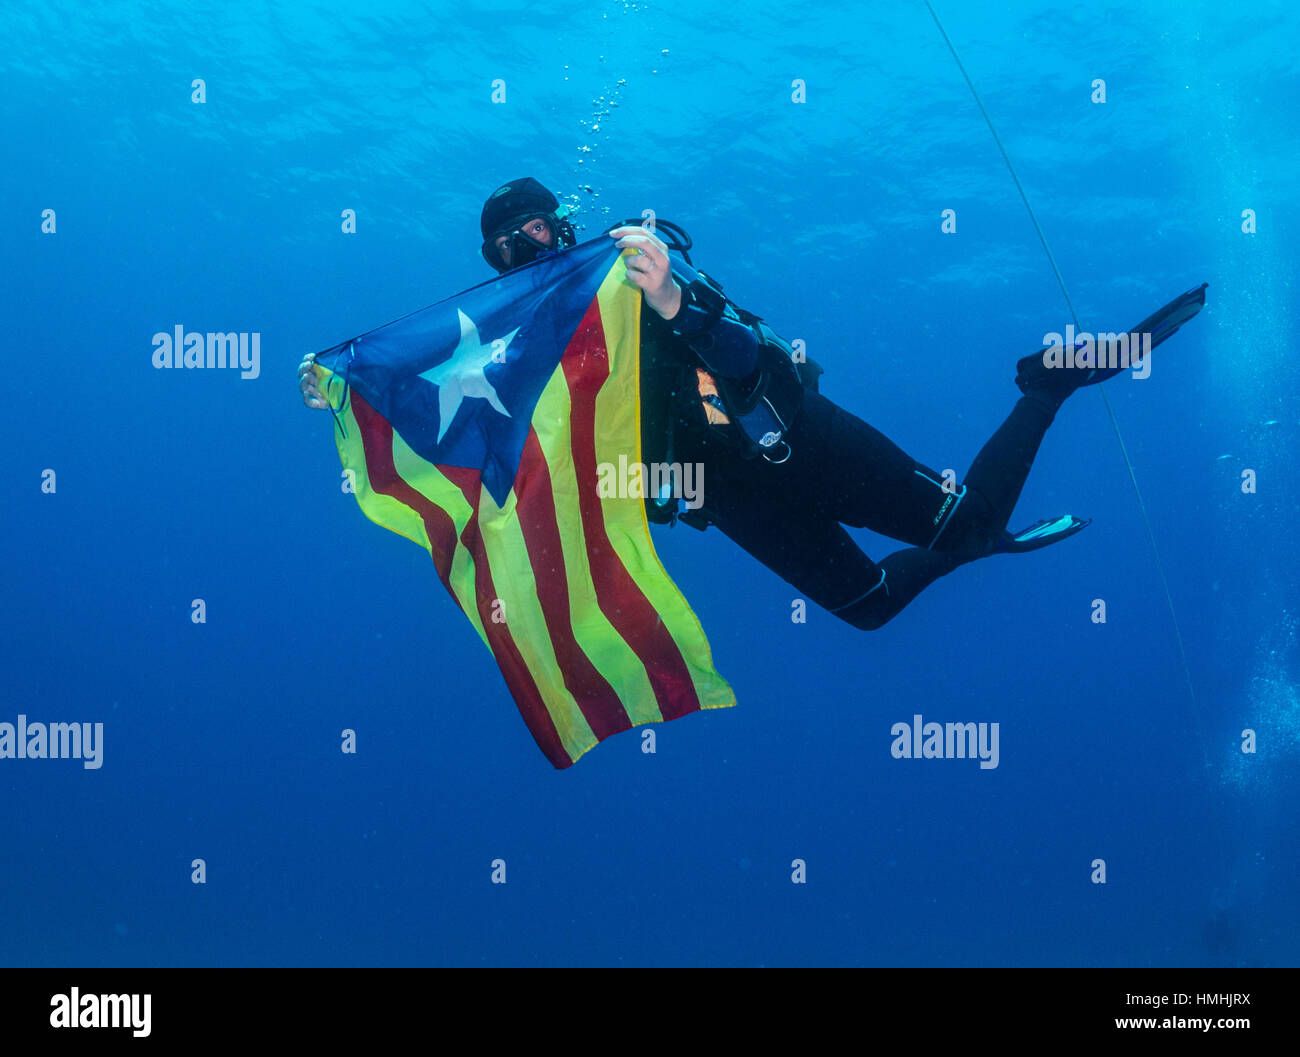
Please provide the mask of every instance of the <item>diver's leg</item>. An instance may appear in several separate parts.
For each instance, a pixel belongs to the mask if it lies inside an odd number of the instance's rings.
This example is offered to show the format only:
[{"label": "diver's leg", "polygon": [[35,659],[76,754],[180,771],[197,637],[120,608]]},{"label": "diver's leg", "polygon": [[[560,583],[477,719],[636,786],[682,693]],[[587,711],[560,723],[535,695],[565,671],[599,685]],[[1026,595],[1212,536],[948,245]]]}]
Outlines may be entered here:
[{"label": "diver's leg", "polygon": [[978,556],[990,553],[1011,516],[1042,441],[1055,416],[1056,404],[1033,396],[1022,397],[980,451],[961,484],[916,461],[876,429],[818,394],[807,394],[801,416],[790,433],[792,455],[788,466],[806,482],[820,511],[842,523],[871,530],[929,550]]},{"label": "diver's leg", "polygon": [[[1002,533],[1014,509],[1043,437],[1063,402],[1081,386],[1096,384],[1120,372],[1121,366],[1048,368],[1041,351],[1018,362],[1017,385],[1025,395],[1016,405],[1011,414],[979,453],[964,480],[970,497],[980,500],[953,514],[951,532],[936,546],[953,549],[974,548],[991,543]],[[1205,304],[1205,284],[1180,296],[1131,329],[1131,333],[1148,335],[1151,349],[1161,344],[1170,337]]]},{"label": "diver's leg", "polygon": [[810,600],[855,627],[874,631],[889,621],[935,580],[972,559],[976,555],[911,548],[891,554],[878,564],[869,559],[840,523],[814,513],[783,508],[765,509],[767,502],[755,497],[752,503],[734,503],[735,496],[725,492],[720,505],[708,511],[715,525],[741,547]]},{"label": "diver's leg", "polygon": [[978,552],[988,551],[1005,528],[1014,510],[1044,436],[1054,419],[1056,407],[1047,402],[1024,396],[1018,401],[1007,418],[980,450],[963,481],[964,493],[944,532],[933,544],[936,550]]},{"label": "diver's leg", "polygon": [[968,554],[947,553],[918,548],[909,548],[890,555],[879,564],[880,574],[879,581],[861,595],[827,610],[861,630],[876,630],[890,620],[935,580],[975,557]]},{"label": "diver's leg", "polygon": [[964,482],[969,487],[978,489],[1001,519],[1000,530],[1011,516],[1043,439],[1054,419],[1055,411],[1045,403],[1028,398],[1020,398],[1006,419],[985,444],[972,463]]},{"label": "diver's leg", "polygon": [[824,516],[853,527],[865,528],[918,547],[930,547],[957,498],[940,475],[919,463],[878,430],[820,394],[805,391],[801,412],[789,433],[791,456],[780,468],[803,486],[812,503]]},{"label": "diver's leg", "polygon": [[698,435],[682,437],[681,453],[684,461],[704,461],[703,509],[713,525],[804,596],[857,628],[871,631],[884,625],[932,582],[975,556],[914,548],[892,554],[878,564],[870,560],[838,521],[819,508],[815,496],[806,490],[807,481],[774,473],[787,464],[773,466],[760,459],[744,460],[721,444],[698,444]]}]

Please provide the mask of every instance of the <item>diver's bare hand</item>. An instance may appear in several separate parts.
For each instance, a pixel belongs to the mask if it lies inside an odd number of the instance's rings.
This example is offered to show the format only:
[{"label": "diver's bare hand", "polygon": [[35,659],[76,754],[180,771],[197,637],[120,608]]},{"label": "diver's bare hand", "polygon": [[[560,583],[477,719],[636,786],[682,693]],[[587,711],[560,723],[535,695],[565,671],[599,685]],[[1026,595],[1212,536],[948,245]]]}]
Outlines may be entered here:
[{"label": "diver's bare hand", "polygon": [[298,371],[300,386],[304,404],[308,407],[322,409],[330,407],[328,403],[321,394],[318,385],[318,375],[313,353],[304,357],[300,364]]},{"label": "diver's bare hand", "polygon": [[638,251],[637,255],[626,257],[627,278],[643,291],[646,303],[665,319],[672,319],[680,309],[682,293],[681,289],[672,276],[667,246],[647,227],[633,225],[616,228],[608,234],[618,240],[616,244],[620,249],[631,248]]}]

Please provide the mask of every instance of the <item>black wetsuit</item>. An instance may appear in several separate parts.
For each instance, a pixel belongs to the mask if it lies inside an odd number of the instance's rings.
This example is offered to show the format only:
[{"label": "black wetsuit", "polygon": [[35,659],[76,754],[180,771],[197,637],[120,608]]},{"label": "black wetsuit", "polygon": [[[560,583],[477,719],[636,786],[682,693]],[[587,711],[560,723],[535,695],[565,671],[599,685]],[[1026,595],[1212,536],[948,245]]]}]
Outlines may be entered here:
[{"label": "black wetsuit", "polygon": [[[647,305],[642,308],[642,416],[643,462],[666,460],[668,425],[672,422],[672,461],[703,463],[703,513],[728,537],[811,600],[856,627],[869,630],[881,627],[938,577],[989,552],[1007,524],[1056,407],[1052,401],[1023,397],[981,450],[961,484],[946,486],[940,474],[911,458],[884,435],[817,392],[802,389],[802,404],[787,433],[791,456],[780,464],[742,456],[729,427],[709,426],[693,386],[695,358],[690,350]],[[855,543],[843,526],[867,528],[911,545],[875,563]]]}]

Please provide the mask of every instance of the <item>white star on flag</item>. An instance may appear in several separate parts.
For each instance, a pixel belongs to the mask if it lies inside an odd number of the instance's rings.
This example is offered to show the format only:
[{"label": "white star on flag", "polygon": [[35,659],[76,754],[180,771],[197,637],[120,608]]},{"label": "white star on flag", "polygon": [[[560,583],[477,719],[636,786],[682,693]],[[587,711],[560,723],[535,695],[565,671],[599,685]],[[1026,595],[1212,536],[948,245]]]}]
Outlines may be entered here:
[{"label": "white star on flag", "polygon": [[[430,382],[438,387],[440,426],[437,440],[441,441],[465,398],[486,399],[495,410],[507,417],[511,417],[484,374],[484,369],[489,363],[496,362],[496,340],[485,347],[481,344],[477,327],[463,311],[458,309],[461,333],[460,340],[450,359],[420,374],[421,378]],[[520,328],[516,328],[501,340],[500,352],[504,352]]]}]

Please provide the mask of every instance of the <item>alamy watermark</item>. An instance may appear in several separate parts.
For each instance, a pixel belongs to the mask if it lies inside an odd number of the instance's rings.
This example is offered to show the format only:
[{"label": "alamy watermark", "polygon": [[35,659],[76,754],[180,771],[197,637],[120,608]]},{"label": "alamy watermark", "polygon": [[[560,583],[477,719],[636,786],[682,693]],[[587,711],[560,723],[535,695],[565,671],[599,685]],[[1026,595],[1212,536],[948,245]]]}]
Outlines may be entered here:
[{"label": "alamy watermark", "polygon": [[79,987],[72,987],[69,993],[54,994],[51,998],[50,1026],[54,1028],[96,1028],[131,1029],[133,1037],[148,1037],[151,1032],[151,994],[81,994]]},{"label": "alamy watermark", "polygon": [[650,463],[630,462],[626,454],[620,454],[617,464],[605,462],[597,464],[597,493],[600,498],[651,498],[663,500],[672,498],[683,499],[687,509],[696,510],[703,504],[704,468],[703,463]]},{"label": "alamy watermark", "polygon": [[1076,334],[1074,326],[1069,324],[1064,333],[1050,332],[1044,335],[1043,364],[1049,368],[1070,368],[1099,369],[1132,367],[1134,379],[1144,379],[1150,376],[1151,336],[1149,332],[1118,333],[1106,332],[1094,334],[1086,332]]},{"label": "alamy watermark", "polygon": [[152,339],[154,350],[151,362],[156,369],[176,368],[195,369],[231,368],[240,370],[241,379],[256,379],[260,374],[260,332],[186,332],[181,324],[176,324],[171,332],[157,332]]},{"label": "alamy watermark", "polygon": [[999,723],[976,722],[923,722],[922,714],[914,714],[911,724],[897,721],[891,728],[891,755],[896,759],[980,759],[979,769],[997,769],[999,762]]},{"label": "alamy watermark", "polygon": [[82,759],[84,769],[98,769],[102,766],[103,740],[103,723],[40,723],[28,723],[26,714],[18,714],[17,723],[0,722],[0,759]]}]

